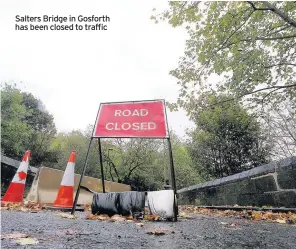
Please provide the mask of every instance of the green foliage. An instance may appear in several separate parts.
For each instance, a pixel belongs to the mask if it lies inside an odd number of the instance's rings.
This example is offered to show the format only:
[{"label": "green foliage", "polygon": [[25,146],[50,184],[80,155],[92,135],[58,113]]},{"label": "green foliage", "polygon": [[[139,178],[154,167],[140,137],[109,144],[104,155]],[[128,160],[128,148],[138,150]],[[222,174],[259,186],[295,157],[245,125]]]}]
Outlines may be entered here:
[{"label": "green foliage", "polygon": [[1,91],[1,142],[2,152],[7,156],[20,160],[23,155],[25,150],[29,149],[33,152],[30,161],[32,165],[40,166],[41,163],[48,161],[52,162],[56,160],[56,156],[54,152],[49,150],[50,144],[56,133],[53,117],[45,109],[41,101],[35,98],[32,94],[21,91],[14,86],[5,84]]},{"label": "green foliage", "polygon": [[[266,161],[269,148],[264,142],[264,138],[260,129],[260,125],[254,116],[249,115],[247,111],[238,103],[225,102],[224,104],[215,105],[210,109],[204,109],[196,110],[192,118],[195,121],[196,127],[190,134],[191,140],[189,144],[191,155],[200,172],[205,178],[209,176],[218,178],[234,174],[258,166]],[[203,101],[205,105],[211,106],[212,103],[221,102],[230,97],[226,95],[219,96],[213,95],[208,95],[206,99],[205,95]]]},{"label": "green foliage", "polygon": [[[53,117],[46,110],[42,102],[34,97],[31,93],[23,92],[11,85],[5,85],[1,90],[2,121],[1,125],[2,133],[2,153],[7,156],[20,160],[25,150],[29,149],[32,150],[30,164],[36,166],[42,165],[62,170],[66,168],[67,162],[71,151],[75,150],[77,154],[76,162],[75,173],[81,174],[85,161],[92,129],[92,125],[89,125],[84,131],[76,130],[66,133],[56,133]],[[163,189],[170,177],[170,164],[167,144],[166,141],[149,139],[102,139],[102,150],[105,179],[112,181],[123,183],[130,184],[134,190],[152,190]],[[181,141],[173,131],[171,137],[175,166],[177,187],[179,188],[198,183],[200,178],[194,167],[185,143]],[[89,154],[85,175],[94,177],[101,178],[101,172],[99,162],[98,141],[94,139]]]},{"label": "green foliage", "polygon": [[[169,105],[173,109],[183,107],[190,113],[194,108],[197,94],[213,90],[232,93],[237,97],[248,96],[254,105],[263,101],[279,103],[288,98],[296,99],[296,62],[295,46],[296,42],[296,2],[250,2],[200,2],[169,2],[169,9],[153,18],[157,20],[167,20],[173,27],[182,26],[188,30],[189,38],[186,42],[185,55],[179,59],[179,67],[169,73],[177,78],[180,86],[179,100],[174,104]],[[222,76],[213,84],[208,78],[214,75]],[[264,91],[257,91],[264,88]]]},{"label": "green foliage", "polygon": [[[106,180],[122,183],[130,184],[134,190],[152,190],[163,189],[163,187],[170,178],[169,160],[166,142],[162,140],[142,139],[102,139],[102,148],[104,175]],[[90,128],[86,128],[85,132],[75,131],[68,133],[59,133],[54,140],[52,144],[51,149],[58,152],[58,163],[48,165],[52,167],[63,170],[65,169],[70,152],[73,150],[77,150],[77,155],[75,172],[80,175],[85,161],[90,135]],[[189,153],[184,143],[172,132],[172,143],[175,166],[177,187],[179,188],[200,182],[200,178],[193,166]],[[94,177],[101,178],[98,147],[97,141],[94,138],[91,148],[86,169],[85,175]]]},{"label": "green foliage", "polygon": [[[195,164],[199,162],[194,162],[190,154],[190,150],[184,141],[180,141],[182,140],[173,132],[171,132],[172,149],[173,153],[174,162],[176,179],[176,183],[177,189],[179,189],[200,183],[204,180],[203,179],[199,173],[197,169],[200,168],[198,164]],[[166,152],[168,152],[167,148],[166,147]]]},{"label": "green foliage", "polygon": [[21,158],[21,154],[27,149],[25,145],[27,145],[31,134],[30,128],[28,124],[24,122],[26,115],[26,109],[23,104],[22,106],[23,96],[18,90],[11,86],[6,86],[1,92],[1,152],[8,156],[15,158]]},{"label": "green foliage", "polygon": [[[57,151],[58,155],[57,162],[59,163],[53,164],[48,164],[47,166],[63,170],[65,169],[68,161],[68,159],[72,150],[75,150],[77,155],[76,159],[75,174],[81,174],[84,164],[87,152],[90,137],[86,136],[84,132],[77,130],[67,133],[60,133],[56,136],[51,145],[51,149],[54,151]],[[93,144],[90,151],[88,161],[88,165],[85,172],[85,175],[100,178],[101,174],[100,173],[98,161],[98,154],[97,145]]]}]

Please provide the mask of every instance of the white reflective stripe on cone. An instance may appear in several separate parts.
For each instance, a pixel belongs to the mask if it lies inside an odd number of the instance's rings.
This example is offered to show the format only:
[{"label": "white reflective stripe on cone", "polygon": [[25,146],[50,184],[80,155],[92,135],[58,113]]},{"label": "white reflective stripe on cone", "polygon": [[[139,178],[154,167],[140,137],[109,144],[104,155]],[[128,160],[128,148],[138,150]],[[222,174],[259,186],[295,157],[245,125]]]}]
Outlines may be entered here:
[{"label": "white reflective stripe on cone", "polygon": [[24,179],[20,179],[18,172],[19,173],[23,173],[27,175],[28,167],[28,162],[22,161],[20,164],[19,168],[18,169],[11,182],[18,183],[20,183],[25,184],[26,180],[26,176]]},{"label": "white reflective stripe on cone", "polygon": [[61,184],[63,186],[74,186],[74,173],[75,163],[71,162],[68,162]]},{"label": "white reflective stripe on cone", "polygon": [[174,217],[174,191],[172,190],[163,190],[159,191],[155,191],[149,192],[147,193],[148,205],[150,210],[153,215],[159,215],[162,217]]}]

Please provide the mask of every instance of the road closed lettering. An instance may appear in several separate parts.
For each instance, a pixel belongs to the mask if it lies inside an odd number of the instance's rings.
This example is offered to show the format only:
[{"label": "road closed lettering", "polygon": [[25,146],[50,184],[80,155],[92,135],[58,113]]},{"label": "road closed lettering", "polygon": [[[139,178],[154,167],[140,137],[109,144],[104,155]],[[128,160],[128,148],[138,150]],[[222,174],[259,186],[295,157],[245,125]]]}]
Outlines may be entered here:
[{"label": "road closed lettering", "polygon": [[131,130],[129,129],[136,130],[151,130],[156,129],[156,124],[152,122],[143,122],[141,123],[121,123],[123,124],[115,123],[107,123],[106,125],[106,129],[109,130]]},{"label": "road closed lettering", "polygon": [[93,137],[163,137],[167,137],[167,127],[165,115],[164,110],[164,105],[162,101],[151,101],[147,102],[123,103],[117,103],[103,104],[101,105],[94,132]]}]

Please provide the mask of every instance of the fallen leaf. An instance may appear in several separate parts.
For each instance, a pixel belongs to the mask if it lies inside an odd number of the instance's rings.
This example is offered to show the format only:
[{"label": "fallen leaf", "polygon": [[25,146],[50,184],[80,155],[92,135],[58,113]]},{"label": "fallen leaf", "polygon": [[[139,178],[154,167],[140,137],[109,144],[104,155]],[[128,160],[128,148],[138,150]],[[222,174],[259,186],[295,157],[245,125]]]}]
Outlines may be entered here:
[{"label": "fallen leaf", "polygon": [[144,223],[136,223],[137,226],[142,227],[144,226]]},{"label": "fallen leaf", "polygon": [[165,230],[157,229],[156,230],[148,231],[147,234],[159,236],[160,235],[165,235]]},{"label": "fallen leaf", "polygon": [[193,217],[184,212],[181,212],[179,216],[179,217],[188,219],[192,219]]},{"label": "fallen leaf", "polygon": [[22,245],[29,245],[38,244],[38,240],[37,240],[33,238],[22,238],[18,240],[17,239],[16,243]]},{"label": "fallen leaf", "polygon": [[220,222],[220,224],[225,225],[229,224],[226,222]]},{"label": "fallen leaf", "polygon": [[86,216],[86,219],[94,219],[95,215],[94,215],[90,213]]},{"label": "fallen leaf", "polygon": [[25,238],[29,237],[29,235],[20,233],[13,233],[9,234],[1,234],[0,237],[6,239],[14,239],[21,238]]},{"label": "fallen leaf", "polygon": [[58,216],[59,216],[63,218],[74,219],[76,218],[76,216],[71,214],[65,213],[57,213],[53,215]]},{"label": "fallen leaf", "polygon": [[97,219],[100,220],[105,221],[106,220],[110,220],[110,217],[109,216],[105,214],[100,214],[102,215],[98,215]]},{"label": "fallen leaf", "polygon": [[110,220],[111,221],[125,221],[126,219],[126,218],[116,214],[117,215],[113,215]]},{"label": "fallen leaf", "polygon": [[126,220],[132,220],[133,222],[134,218],[132,216],[128,216],[127,215]]},{"label": "fallen leaf", "polygon": [[290,218],[287,218],[287,223],[290,224],[296,224],[296,218],[294,221],[292,217],[288,217]]},{"label": "fallen leaf", "polygon": [[104,214],[98,215],[88,214],[86,218],[86,219],[97,220],[102,220],[102,221],[106,220],[110,220],[110,217],[109,216]]},{"label": "fallen leaf", "polygon": [[90,211],[91,209],[91,205],[89,204],[85,204],[84,207],[84,211]]},{"label": "fallen leaf", "polygon": [[284,219],[277,219],[276,222],[278,223],[285,224],[286,222],[286,220]]},{"label": "fallen leaf", "polygon": [[156,221],[160,220],[160,216],[158,215],[145,215],[144,220],[151,221]]},{"label": "fallen leaf", "polygon": [[28,212],[28,209],[24,207],[20,207],[20,211],[27,212]]},{"label": "fallen leaf", "polygon": [[251,216],[253,220],[261,220],[262,217],[261,212],[255,211],[251,213],[253,214]]},{"label": "fallen leaf", "polygon": [[77,232],[72,230],[67,230],[65,234],[68,235],[77,235]]}]

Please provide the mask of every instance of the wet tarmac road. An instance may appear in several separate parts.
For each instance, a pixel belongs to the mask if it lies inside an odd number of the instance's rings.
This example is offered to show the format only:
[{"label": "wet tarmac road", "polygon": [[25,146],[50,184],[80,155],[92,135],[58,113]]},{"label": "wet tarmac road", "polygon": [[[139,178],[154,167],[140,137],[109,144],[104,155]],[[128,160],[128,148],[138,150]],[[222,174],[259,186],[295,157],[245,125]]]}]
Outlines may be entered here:
[{"label": "wet tarmac road", "polygon": [[[78,218],[74,220],[55,216],[53,212],[47,211],[35,213],[11,211],[1,211],[1,226],[2,234],[16,233],[26,233],[32,238],[36,238],[39,243],[35,245],[17,245],[14,239],[1,239],[1,248],[38,248],[42,249],[77,248],[110,248],[160,248],[164,249],[171,248],[209,248],[213,249],[218,248],[266,248],[270,249],[283,248],[285,249],[296,248],[296,226],[282,224],[263,222],[257,222],[241,219],[212,217],[201,215],[195,215],[193,219],[187,220],[181,219],[177,222],[144,222],[144,226],[140,227],[134,222],[115,222],[91,220],[85,220],[87,212],[76,212]],[[147,231],[152,231],[156,229],[164,229],[166,234],[159,236],[147,234]]]}]

